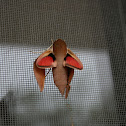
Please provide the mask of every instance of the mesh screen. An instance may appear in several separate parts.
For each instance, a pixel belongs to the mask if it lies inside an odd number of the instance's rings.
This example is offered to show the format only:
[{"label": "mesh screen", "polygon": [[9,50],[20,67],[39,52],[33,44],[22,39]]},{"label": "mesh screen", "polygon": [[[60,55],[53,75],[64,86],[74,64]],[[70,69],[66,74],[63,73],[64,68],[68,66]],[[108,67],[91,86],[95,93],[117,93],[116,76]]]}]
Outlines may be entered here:
[{"label": "mesh screen", "polygon": [[[122,126],[126,124],[125,108],[126,104],[126,92],[125,79],[126,71],[125,67],[126,63],[125,52],[126,43],[125,32],[125,2],[118,0],[104,0],[100,1],[96,0],[53,0],[0,0],[0,57],[1,55],[0,64],[0,125],[3,126],[59,126],[115,126]],[[61,95],[58,89],[53,82],[53,75],[51,71],[45,79],[45,84],[43,92],[40,92],[38,85],[33,72],[33,63],[35,60],[41,53],[31,53],[34,52],[42,52],[51,45],[51,39],[55,40],[60,39],[64,39],[67,45],[78,57],[82,61],[84,69],[81,71],[75,70],[74,76],[71,83],[71,89],[67,99]],[[47,74],[49,69],[45,70]]]}]

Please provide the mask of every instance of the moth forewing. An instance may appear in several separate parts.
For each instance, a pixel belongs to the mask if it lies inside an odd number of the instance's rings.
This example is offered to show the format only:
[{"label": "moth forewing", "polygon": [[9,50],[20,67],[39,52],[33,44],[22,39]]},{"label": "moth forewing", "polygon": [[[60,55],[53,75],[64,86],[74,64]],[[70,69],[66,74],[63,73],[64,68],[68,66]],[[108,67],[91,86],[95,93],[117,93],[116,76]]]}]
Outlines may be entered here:
[{"label": "moth forewing", "polygon": [[36,66],[36,62],[35,60],[33,68],[36,79],[39,86],[41,93],[43,91],[44,87],[45,73],[45,69],[40,69]]}]

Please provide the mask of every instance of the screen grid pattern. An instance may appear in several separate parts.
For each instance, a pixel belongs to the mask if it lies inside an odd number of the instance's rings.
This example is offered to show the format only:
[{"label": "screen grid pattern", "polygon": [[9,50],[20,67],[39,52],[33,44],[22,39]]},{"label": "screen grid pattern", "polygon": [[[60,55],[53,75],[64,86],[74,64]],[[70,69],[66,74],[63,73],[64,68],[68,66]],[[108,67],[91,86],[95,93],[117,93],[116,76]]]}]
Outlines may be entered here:
[{"label": "screen grid pattern", "polygon": [[[115,31],[122,33],[119,11],[120,8],[114,9],[113,0],[103,0],[103,2],[95,0],[79,0],[81,1],[73,0],[36,0],[7,0],[9,1],[0,0],[0,15],[1,19],[0,24],[0,54],[1,58],[0,63],[0,126],[71,126],[118,126],[125,123],[124,120],[120,120],[121,109],[118,109],[117,91],[116,83],[114,78],[116,76],[113,69],[113,56],[114,48],[109,42],[115,41],[115,48],[117,44],[121,47],[123,45],[118,44],[118,40],[122,41],[122,38],[118,35],[116,40],[110,38]],[[35,78],[33,70],[33,63],[38,56],[52,44],[51,39],[56,40],[60,38],[64,40],[69,48],[75,53],[82,62],[84,69],[80,71],[79,70],[75,70],[74,76],[71,82],[71,89],[67,99],[61,95],[53,80],[53,74],[51,70],[45,80],[44,90],[40,93],[39,87]],[[120,2],[116,1],[117,8]],[[118,51],[117,57],[121,57],[118,54],[122,54]],[[111,15],[111,18],[107,17],[106,15]],[[47,74],[49,69],[45,70]],[[126,62],[124,58],[122,62]],[[123,96],[123,91],[120,95]],[[123,119],[124,115],[121,116]],[[124,101],[123,105],[125,105]]]}]

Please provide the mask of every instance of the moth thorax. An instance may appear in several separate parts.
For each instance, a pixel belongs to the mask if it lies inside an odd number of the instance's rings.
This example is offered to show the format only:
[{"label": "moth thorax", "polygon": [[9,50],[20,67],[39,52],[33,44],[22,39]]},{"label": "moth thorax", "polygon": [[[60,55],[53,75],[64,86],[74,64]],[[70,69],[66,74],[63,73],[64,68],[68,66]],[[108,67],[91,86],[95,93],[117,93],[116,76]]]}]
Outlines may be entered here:
[{"label": "moth thorax", "polygon": [[54,42],[53,47],[53,53],[56,55],[61,55],[65,56],[67,52],[67,47],[65,42],[59,39],[58,40]]}]

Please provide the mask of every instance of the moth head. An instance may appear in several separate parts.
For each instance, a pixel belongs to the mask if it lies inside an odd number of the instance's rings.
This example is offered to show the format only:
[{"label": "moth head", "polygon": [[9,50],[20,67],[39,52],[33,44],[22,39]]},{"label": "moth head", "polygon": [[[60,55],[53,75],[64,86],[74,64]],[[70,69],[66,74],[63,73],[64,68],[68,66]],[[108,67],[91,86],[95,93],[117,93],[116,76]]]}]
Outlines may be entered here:
[{"label": "moth head", "polygon": [[63,40],[60,39],[56,40],[53,44],[53,51],[54,55],[64,55],[64,57],[67,53],[67,46],[65,42]]}]

